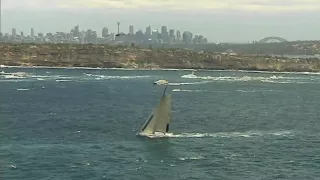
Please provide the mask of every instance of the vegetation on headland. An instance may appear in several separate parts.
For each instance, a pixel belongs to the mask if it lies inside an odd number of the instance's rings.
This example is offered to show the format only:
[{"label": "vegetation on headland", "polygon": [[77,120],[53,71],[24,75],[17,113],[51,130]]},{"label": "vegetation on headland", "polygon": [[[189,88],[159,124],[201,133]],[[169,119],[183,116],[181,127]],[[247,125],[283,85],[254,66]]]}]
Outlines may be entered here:
[{"label": "vegetation on headland", "polygon": [[[196,51],[219,52],[224,52],[230,50],[236,53],[241,54],[266,54],[289,55],[311,55],[320,54],[320,41],[289,41],[291,42],[271,43],[258,43],[252,44],[254,43],[242,44],[223,43],[209,44],[195,44],[197,45],[191,44],[153,44],[152,47],[155,48],[162,48],[166,49],[177,48],[185,48],[190,49]],[[143,47],[148,48],[148,44]]]},{"label": "vegetation on headland", "polygon": [[144,68],[153,69],[157,68],[194,69],[213,69],[236,70],[248,70],[275,71],[320,72],[320,60],[317,58],[302,58],[291,59],[284,57],[273,57],[266,55],[261,56],[246,54],[236,54],[202,51],[198,52],[193,50],[173,48],[169,49],[164,48],[160,49],[142,48],[131,46],[119,46],[83,44],[84,45],[56,44],[0,44],[0,64],[10,66],[34,66],[67,67],[89,67],[112,68]]}]

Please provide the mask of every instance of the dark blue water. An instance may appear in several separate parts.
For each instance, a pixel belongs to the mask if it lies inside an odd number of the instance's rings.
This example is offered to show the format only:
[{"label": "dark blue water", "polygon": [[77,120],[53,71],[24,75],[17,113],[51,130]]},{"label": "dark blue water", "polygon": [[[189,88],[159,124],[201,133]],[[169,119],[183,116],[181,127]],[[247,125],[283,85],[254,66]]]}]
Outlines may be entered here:
[{"label": "dark blue water", "polygon": [[[209,71],[196,72],[198,78],[183,77],[188,71],[134,71],[112,70],[46,69],[30,69],[2,68],[0,79],[0,179],[9,180],[31,180],[116,179],[146,180],[157,179],[177,180],[181,179],[258,180],[282,179],[289,180],[308,180],[319,179],[320,171],[320,127],[319,123],[320,91],[320,74],[282,74]],[[173,110],[171,130],[175,135],[169,138],[152,139],[142,138],[135,135],[159,100],[164,87],[155,86],[151,84],[158,79],[167,79],[172,82],[183,82],[187,84],[172,87]],[[25,78],[15,79],[9,72],[30,72]]]}]

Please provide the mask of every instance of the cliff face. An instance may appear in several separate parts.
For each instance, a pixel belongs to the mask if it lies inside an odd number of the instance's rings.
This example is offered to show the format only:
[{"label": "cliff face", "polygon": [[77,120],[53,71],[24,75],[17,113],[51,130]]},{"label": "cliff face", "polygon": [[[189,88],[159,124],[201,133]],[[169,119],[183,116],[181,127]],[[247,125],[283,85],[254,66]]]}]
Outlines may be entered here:
[{"label": "cliff face", "polygon": [[17,45],[0,45],[0,64],[12,66],[45,66],[68,67],[91,67],[112,68],[116,67],[121,68],[176,68],[219,69],[250,70],[288,71],[320,71],[319,59],[295,59],[264,57],[238,55],[232,56],[206,52],[197,52],[181,49],[159,49],[155,50],[138,48],[131,48],[118,46],[80,45],[58,45],[54,44],[50,45],[37,45],[19,44]]}]

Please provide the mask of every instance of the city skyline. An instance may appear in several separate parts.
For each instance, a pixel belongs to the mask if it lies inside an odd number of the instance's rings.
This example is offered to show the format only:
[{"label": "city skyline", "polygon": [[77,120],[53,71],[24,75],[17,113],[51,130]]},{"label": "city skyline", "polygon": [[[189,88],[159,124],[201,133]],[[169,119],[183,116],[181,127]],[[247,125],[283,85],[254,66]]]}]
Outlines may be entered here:
[{"label": "city skyline", "polygon": [[[69,31],[69,28],[76,25],[80,25],[83,29],[94,29],[98,31],[105,26],[109,27],[109,31],[116,32],[117,28],[116,22],[120,20],[121,24],[120,29],[127,32],[127,27],[132,24],[138,29],[149,25],[160,28],[163,24],[174,29],[187,30],[195,33],[204,35],[212,42],[249,42],[271,36],[276,36],[284,38],[291,41],[298,40],[319,40],[320,36],[319,32],[320,25],[317,21],[320,17],[320,11],[316,11],[320,6],[320,2],[308,0],[302,1],[286,1],[278,2],[273,0],[265,1],[259,0],[243,1],[241,6],[239,2],[234,5],[229,7],[225,6],[226,2],[219,0],[220,4],[217,8],[210,7],[215,4],[219,4],[217,0],[207,3],[208,8],[202,8],[195,5],[193,9],[189,7],[192,2],[187,0],[186,5],[180,2],[181,6],[180,10],[173,9],[157,8],[166,6],[171,3],[176,7],[178,3],[169,0],[168,2],[161,5],[160,1],[154,1],[152,6],[149,2],[145,6],[127,7],[120,8],[108,1],[103,1],[104,5],[98,7],[86,8],[82,5],[66,6],[76,2],[71,0],[61,1],[57,1],[53,4],[46,1],[37,1],[33,0],[28,1],[34,3],[27,4],[21,1],[12,0],[8,1],[3,1],[2,24],[2,32],[10,33],[13,26],[20,31],[28,32],[30,27],[34,27],[37,32],[48,32]],[[261,11],[257,11],[256,7],[262,7]],[[90,1],[82,1],[77,1],[85,4]],[[143,1],[132,1],[132,3],[138,3]],[[236,2],[234,1],[228,0],[228,2]],[[298,4],[301,9],[297,8]],[[153,8],[145,8],[148,6]],[[106,8],[108,4],[110,7]],[[42,6],[46,2],[46,5]]]},{"label": "city skyline", "polygon": [[133,44],[137,45],[168,44],[190,44],[188,45],[207,44],[209,40],[204,36],[200,34],[195,34],[189,31],[182,31],[178,30],[170,29],[166,26],[161,26],[161,30],[155,30],[150,26],[145,27],[145,31],[139,30],[135,31],[133,25],[130,25],[127,33],[124,31],[119,31],[119,25],[121,24],[118,20],[117,24],[118,30],[117,32],[109,32],[108,27],[104,27],[100,30],[101,34],[98,35],[98,31],[91,29],[81,29],[79,25],[72,28],[66,32],[51,32],[41,33],[43,32],[36,33],[34,28],[31,28],[30,34],[26,33],[22,31],[18,32],[16,28],[12,28],[11,33],[0,33],[0,42],[27,43],[61,43],[84,44],[88,43],[99,44]]},{"label": "city skyline", "polygon": [[[120,33],[124,33],[125,35],[130,34],[134,34],[138,31],[142,31],[145,32],[146,28],[150,27],[151,29],[151,31],[156,31],[160,32],[161,30],[161,28],[165,27],[169,29],[173,29],[165,25],[161,25],[160,27],[156,27],[154,28],[150,25],[147,24],[144,28],[137,28],[132,24],[131,24],[127,27],[121,27],[121,22],[118,21],[114,23],[117,28],[117,30],[115,31],[110,31],[110,29],[108,26],[104,26],[100,29],[99,30],[91,28],[81,28],[81,31],[86,31],[89,29],[98,33],[96,34],[101,37],[103,36],[103,29],[106,28],[107,28],[108,32],[114,33],[115,34]],[[17,29],[19,28],[13,27],[12,27],[10,31],[11,32],[2,32],[3,35],[7,34],[12,35],[13,28],[16,32],[20,32],[27,33],[24,35],[32,35],[32,30],[34,34],[43,33],[43,34],[47,33],[51,33],[62,32],[64,31],[53,31],[43,32],[37,31],[37,29],[32,27],[28,28],[30,33]],[[175,31],[186,32],[189,30],[185,30],[175,29]],[[65,31],[65,33],[69,33],[72,28],[69,28],[69,31]],[[79,24],[72,27],[74,28],[77,26],[81,27],[80,26]],[[202,34],[194,33],[192,34],[196,35],[200,35]],[[202,36],[206,37],[205,35]]]}]

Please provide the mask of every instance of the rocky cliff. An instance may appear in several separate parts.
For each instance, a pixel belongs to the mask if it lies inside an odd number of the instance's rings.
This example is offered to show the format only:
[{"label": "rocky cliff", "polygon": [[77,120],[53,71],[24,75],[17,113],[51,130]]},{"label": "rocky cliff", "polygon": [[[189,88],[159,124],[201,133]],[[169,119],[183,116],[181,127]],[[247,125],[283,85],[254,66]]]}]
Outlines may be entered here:
[{"label": "rocky cliff", "polygon": [[244,55],[235,55],[204,52],[199,52],[183,49],[148,49],[133,47],[94,45],[79,45],[57,44],[38,45],[26,44],[2,44],[0,47],[0,64],[11,66],[45,66],[68,67],[92,67],[111,68],[115,67],[120,68],[174,68],[219,69],[246,70],[290,71],[309,71],[316,72],[320,71],[320,66],[319,59],[299,59],[277,58],[266,56]]}]

